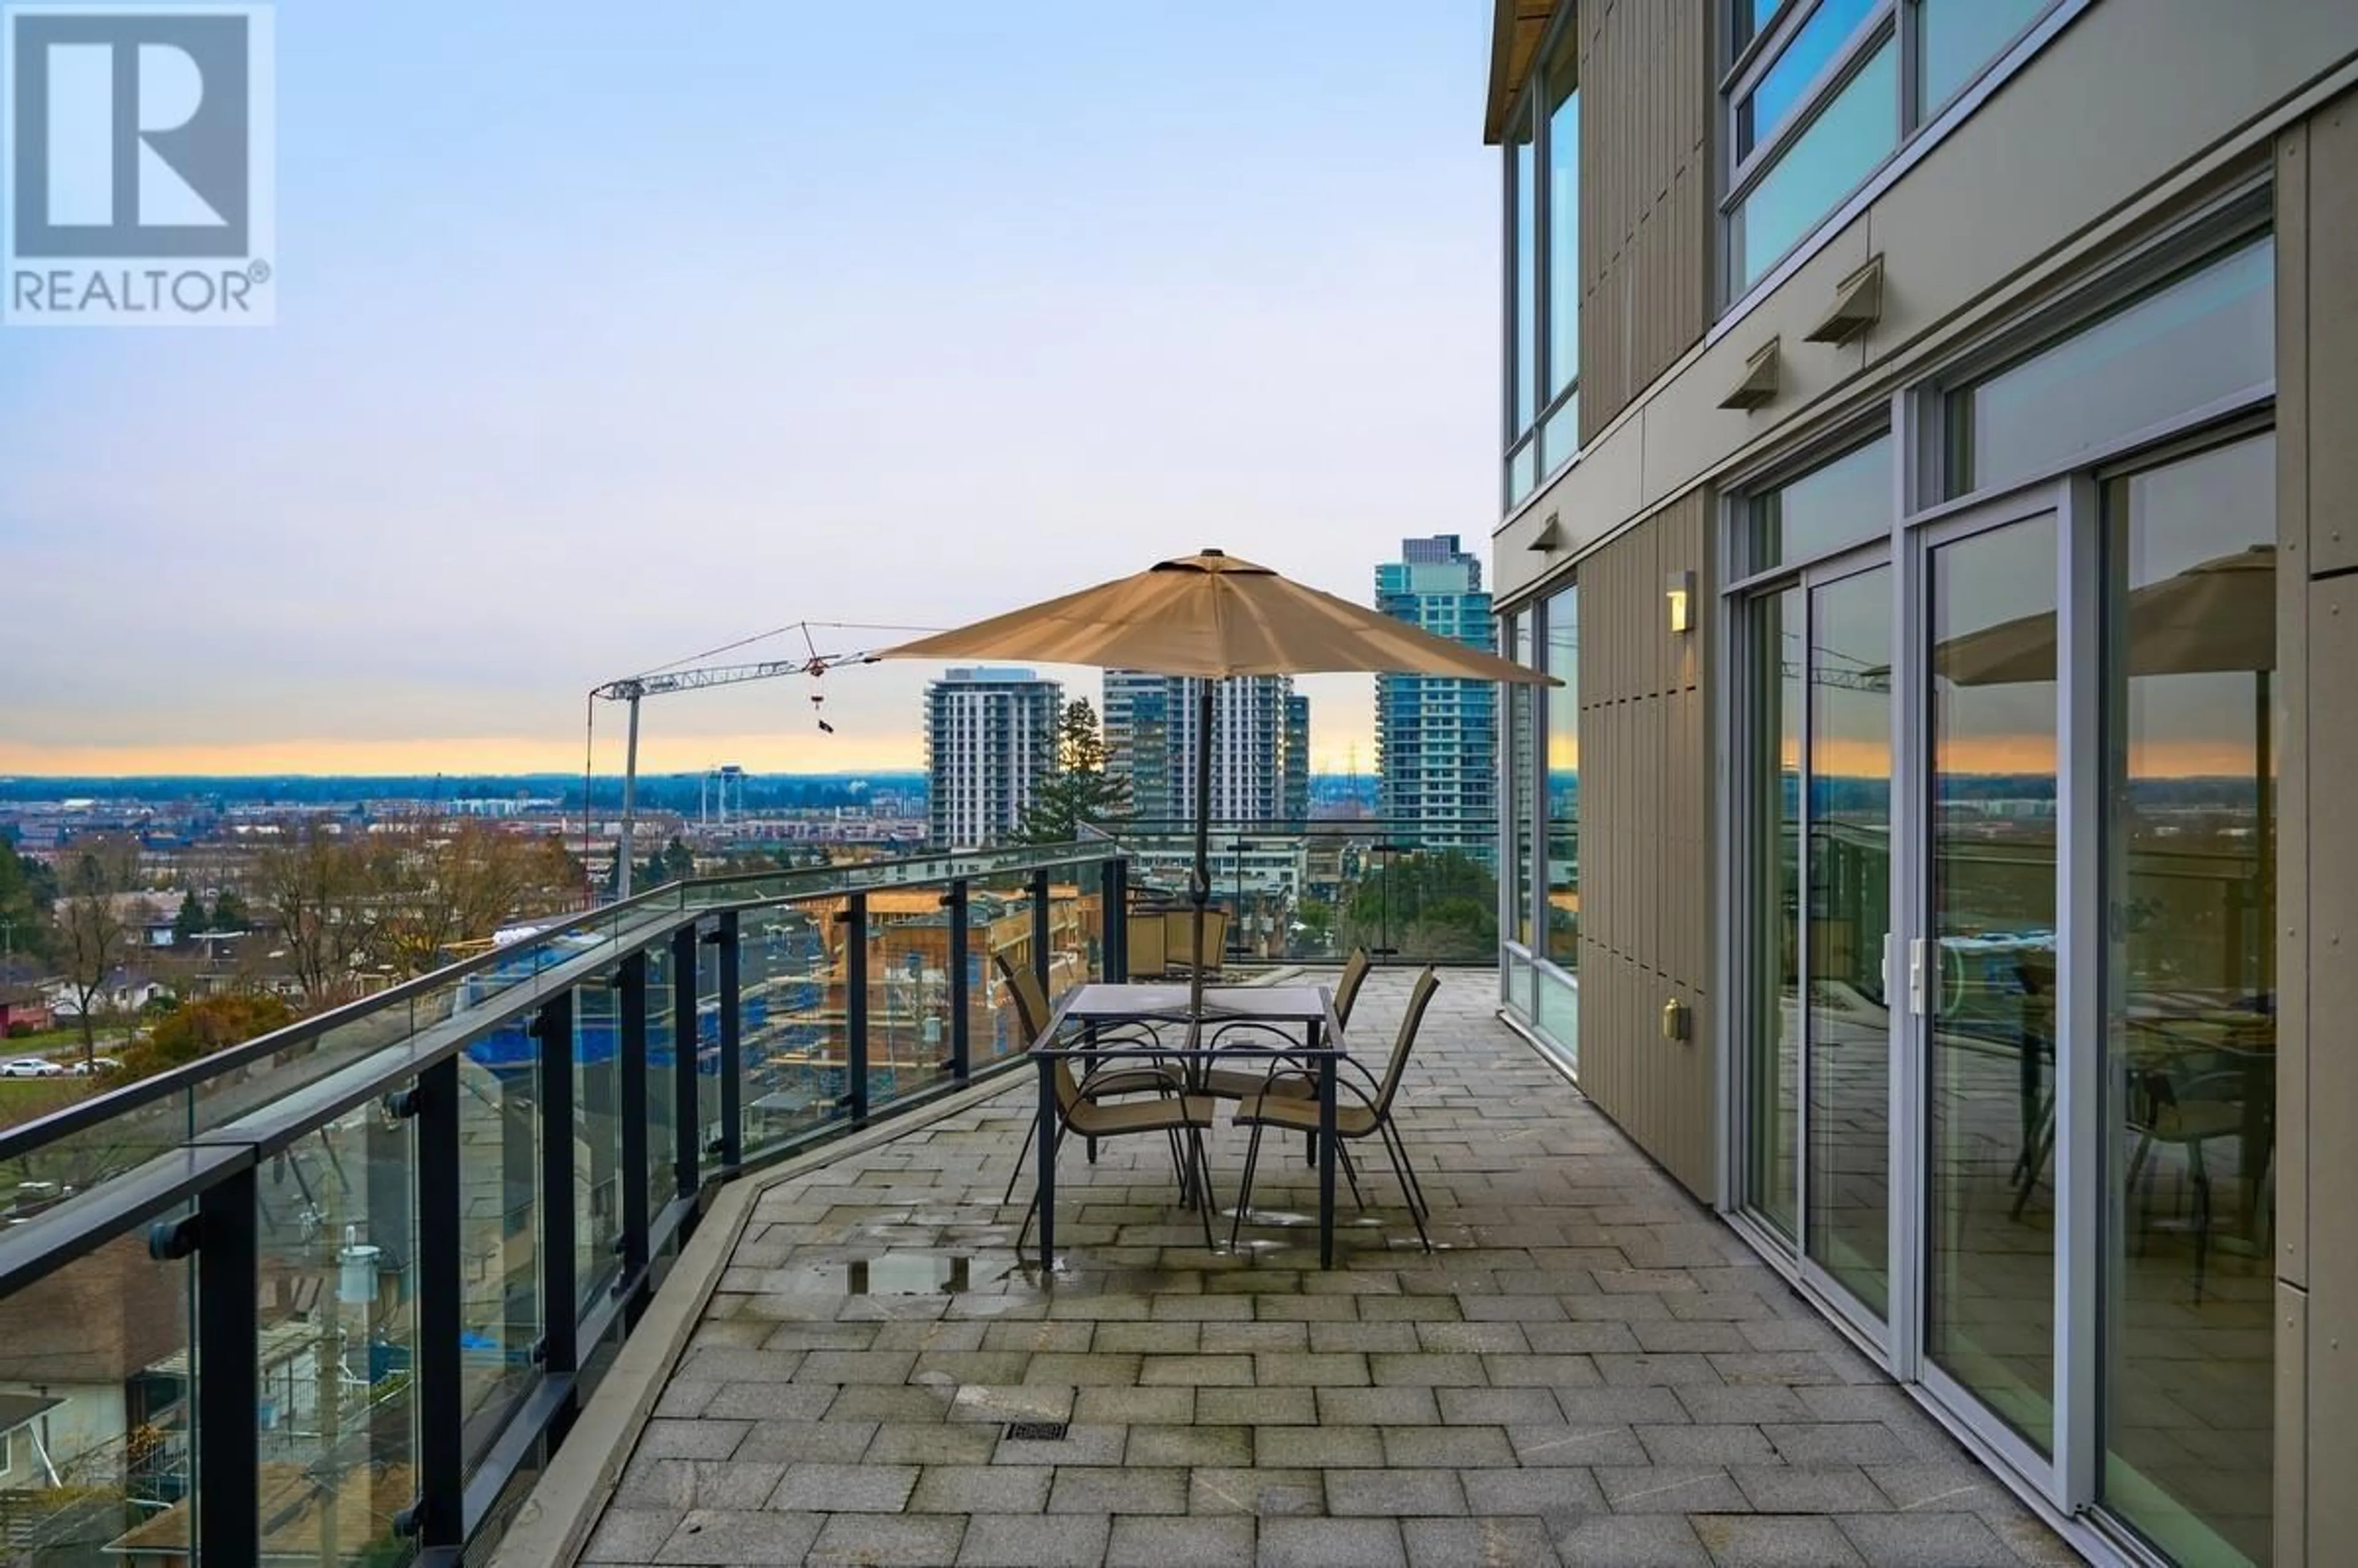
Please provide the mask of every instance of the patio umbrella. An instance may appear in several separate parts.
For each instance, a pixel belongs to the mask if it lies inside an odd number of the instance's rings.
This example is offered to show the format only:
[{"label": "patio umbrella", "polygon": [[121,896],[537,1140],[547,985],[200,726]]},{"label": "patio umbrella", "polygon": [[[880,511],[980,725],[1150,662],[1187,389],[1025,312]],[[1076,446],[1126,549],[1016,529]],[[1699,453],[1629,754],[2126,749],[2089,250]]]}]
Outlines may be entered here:
[{"label": "patio umbrella", "polygon": [[1163,562],[1142,572],[886,650],[882,657],[1007,659],[1131,669],[1199,679],[1194,868],[1191,876],[1195,954],[1188,1012],[1192,1024],[1202,1021],[1204,925],[1209,895],[1209,833],[1215,682],[1236,676],[1354,672],[1394,673],[1534,685],[1561,685],[1546,675],[1301,584],[1216,548]]}]

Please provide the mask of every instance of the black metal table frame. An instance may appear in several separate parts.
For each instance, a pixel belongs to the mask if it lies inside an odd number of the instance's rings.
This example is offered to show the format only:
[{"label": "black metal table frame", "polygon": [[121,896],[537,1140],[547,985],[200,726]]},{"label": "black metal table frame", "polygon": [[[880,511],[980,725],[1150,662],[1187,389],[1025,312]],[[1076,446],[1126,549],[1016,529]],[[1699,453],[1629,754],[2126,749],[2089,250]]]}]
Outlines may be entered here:
[{"label": "black metal table frame", "polygon": [[[1192,1075],[1196,1065],[1249,1055],[1315,1063],[1319,1115],[1316,1158],[1319,1178],[1319,1246],[1321,1269],[1333,1268],[1336,1197],[1337,1061],[1348,1052],[1346,1046],[1321,1044],[1333,1026],[1332,996],[1324,986],[1314,988],[1323,1005],[1321,1017],[1227,1015],[1193,1020],[1173,1016],[1168,1009],[1144,1010],[1127,1017],[1095,1013],[1077,1020],[1069,1014],[1077,991],[1059,1003],[1045,1031],[1031,1051],[1037,1072],[1038,1113],[1035,1153],[1041,1267],[1052,1270],[1055,1257],[1055,1158],[1062,1125],[1062,1109],[1056,1092],[1055,1067],[1080,1056],[1095,1063],[1132,1057],[1186,1063]],[[1282,1033],[1281,1025],[1300,1024],[1307,1030],[1304,1044],[1282,1045],[1166,1046],[1146,1043],[1057,1044],[1066,1027],[1076,1024],[1087,1029],[1163,1024],[1201,1031],[1247,1025]]]}]

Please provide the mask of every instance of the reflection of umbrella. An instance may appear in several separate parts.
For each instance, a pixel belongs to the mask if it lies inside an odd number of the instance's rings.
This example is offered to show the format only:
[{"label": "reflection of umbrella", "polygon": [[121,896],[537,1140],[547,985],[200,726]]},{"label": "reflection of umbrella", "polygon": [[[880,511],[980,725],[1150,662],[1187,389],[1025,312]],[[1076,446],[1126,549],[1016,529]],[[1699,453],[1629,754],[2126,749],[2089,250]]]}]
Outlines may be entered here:
[{"label": "reflection of umbrella", "polygon": [[1561,684],[1538,672],[1299,584],[1262,568],[1208,548],[1196,556],[1164,561],[1141,573],[888,650],[883,657],[1011,659],[1130,669],[1198,678],[1195,860],[1190,888],[1195,914],[1190,1017],[1201,1018],[1205,910],[1209,897],[1209,825],[1215,681],[1234,676],[1332,672],[1383,672],[1545,685]]},{"label": "reflection of umbrella", "polygon": [[[2274,548],[2264,545],[2199,565],[2129,593],[2125,637],[2129,676],[2272,671],[2276,665]],[[2054,681],[2057,618],[2050,611],[2011,621],[1948,641],[1935,648],[1934,674],[1960,685],[1986,686]]]},{"label": "reflection of umbrella", "polygon": [[[2255,676],[2255,783],[2261,876],[2268,875],[2267,837],[2272,818],[2270,678],[2277,665],[2275,546],[2256,544],[2236,554],[2213,558],[2129,592],[2120,638],[2127,676],[2252,672]],[[2051,682],[2056,678],[2056,616],[2050,611],[2010,621],[1940,643],[1933,652],[1935,676],[1964,687]]]}]

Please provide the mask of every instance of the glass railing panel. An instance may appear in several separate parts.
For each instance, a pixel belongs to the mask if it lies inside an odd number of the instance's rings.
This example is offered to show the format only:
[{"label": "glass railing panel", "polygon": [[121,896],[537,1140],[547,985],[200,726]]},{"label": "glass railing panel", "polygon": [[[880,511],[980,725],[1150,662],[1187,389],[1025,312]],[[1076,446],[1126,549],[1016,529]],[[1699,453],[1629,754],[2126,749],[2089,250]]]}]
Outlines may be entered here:
[{"label": "glass railing panel", "polygon": [[699,940],[698,946],[696,1004],[697,1037],[693,1046],[697,1058],[697,1103],[698,1145],[703,1181],[710,1181],[717,1158],[712,1152],[721,1136],[719,948],[712,942]]},{"label": "glass railing panel", "polygon": [[1016,968],[1028,968],[1033,965],[1033,937],[1031,878],[1019,871],[976,879],[969,882],[968,947],[970,975],[978,982],[969,988],[969,1061],[975,1072],[1022,1052],[1028,1044],[1011,997],[1003,983],[995,959],[1001,957]]},{"label": "glass railing panel", "polygon": [[949,911],[942,905],[942,887],[928,885],[870,892],[868,896],[866,1003],[870,1108],[872,1112],[946,1080],[950,1053]]},{"label": "glass railing panel", "polygon": [[0,1440],[7,1469],[0,1487],[0,1529],[5,1531],[5,1562],[32,1568],[78,1568],[86,1563],[186,1562],[193,1542],[193,1261],[158,1262],[150,1259],[142,1234],[119,1238],[0,1301],[0,1409],[7,1426]]},{"label": "glass railing panel", "polygon": [[808,905],[781,905],[746,912],[741,919],[741,1025],[744,1151],[749,1158],[824,1124],[833,1114],[844,1085],[840,999],[835,967],[838,943],[831,920],[841,901],[821,901]]},{"label": "glass railing panel", "polygon": [[679,1109],[676,1085],[677,1038],[674,981],[676,967],[667,945],[648,950],[644,1003],[646,1047],[644,1062],[647,1152],[645,1178],[650,1217],[658,1215],[677,1192],[676,1130]]},{"label": "glass railing panel", "polygon": [[544,1329],[539,1248],[542,1065],[533,1037],[518,1030],[526,1054],[483,1061],[471,1050],[460,1060],[460,1260],[463,1451],[470,1467],[481,1457],[535,1381],[532,1348]]},{"label": "glass railing panel", "polygon": [[1088,860],[1051,868],[1049,875],[1050,950],[1049,995],[1056,1001],[1081,985],[1103,979],[1107,916],[1102,860]]},{"label": "glass railing panel", "polygon": [[584,1314],[603,1299],[622,1267],[619,1245],[622,1224],[619,990],[611,973],[577,989],[574,1013],[574,1184],[577,1308]]},{"label": "glass railing panel", "polygon": [[257,1270],[263,1294],[258,1328],[260,1489],[265,1560],[285,1552],[314,1563],[376,1567],[412,1561],[416,1548],[395,1531],[395,1518],[413,1505],[418,1487],[414,1377],[418,1281],[414,1122],[395,1119],[373,1099],[291,1146],[260,1178]]},{"label": "glass railing panel", "polygon": [[[107,1178],[130,1170],[178,1146],[190,1131],[197,1103],[196,1090],[186,1089],[157,1097],[91,1126],[30,1144],[23,1152],[0,1160],[0,1223],[17,1223],[66,1203]],[[0,1080],[0,1129],[23,1125],[79,1102],[92,1087],[89,1077],[66,1077]]]}]

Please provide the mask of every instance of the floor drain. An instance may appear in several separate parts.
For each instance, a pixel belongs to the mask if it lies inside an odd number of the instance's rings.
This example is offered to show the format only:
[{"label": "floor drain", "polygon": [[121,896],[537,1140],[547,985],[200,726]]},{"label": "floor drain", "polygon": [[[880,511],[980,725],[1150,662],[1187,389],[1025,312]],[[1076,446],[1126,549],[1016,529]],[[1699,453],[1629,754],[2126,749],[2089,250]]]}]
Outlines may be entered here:
[{"label": "floor drain", "polygon": [[1011,1441],[1057,1442],[1067,1438],[1069,1423],[1065,1422],[1015,1422],[1008,1423],[1005,1430],[1007,1438]]}]

